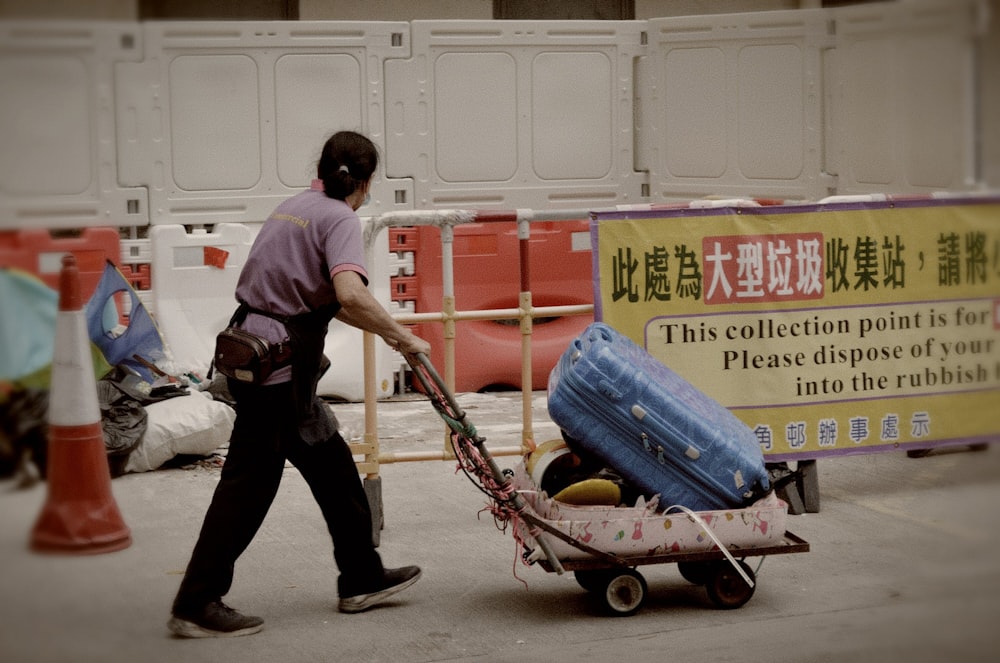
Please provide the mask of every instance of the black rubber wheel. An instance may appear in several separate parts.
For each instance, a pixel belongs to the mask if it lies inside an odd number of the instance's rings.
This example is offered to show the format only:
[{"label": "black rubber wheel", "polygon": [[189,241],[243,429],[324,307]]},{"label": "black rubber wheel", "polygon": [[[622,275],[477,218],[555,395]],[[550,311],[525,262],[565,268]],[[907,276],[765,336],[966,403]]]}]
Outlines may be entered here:
[{"label": "black rubber wheel", "polygon": [[680,562],[676,565],[682,577],[689,582],[695,585],[705,585],[713,571],[713,562]]},{"label": "black rubber wheel", "polygon": [[598,593],[604,591],[609,580],[611,572],[606,569],[599,569],[595,570],[578,570],[574,571],[574,576],[579,585],[584,589],[590,592]]},{"label": "black rubber wheel", "polygon": [[648,590],[646,581],[635,569],[613,570],[608,575],[608,579],[604,592],[604,598],[605,604],[610,613],[615,616],[628,616],[634,614],[640,607],[644,600]]},{"label": "black rubber wheel", "polygon": [[749,566],[742,561],[737,562],[750,579],[754,581],[751,587],[729,561],[715,563],[705,585],[710,600],[717,607],[723,609],[735,609],[741,607],[753,596],[756,587],[755,574]]}]

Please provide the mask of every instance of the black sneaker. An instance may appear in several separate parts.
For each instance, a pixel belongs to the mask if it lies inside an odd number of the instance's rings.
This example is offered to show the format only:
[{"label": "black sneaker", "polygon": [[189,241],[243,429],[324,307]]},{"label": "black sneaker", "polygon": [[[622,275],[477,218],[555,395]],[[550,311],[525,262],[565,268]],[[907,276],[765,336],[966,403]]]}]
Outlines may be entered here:
[{"label": "black sneaker", "polygon": [[168,623],[168,627],[175,635],[188,638],[235,637],[256,633],[263,629],[263,621],[260,617],[244,615],[219,601],[206,604],[200,610],[175,612]]},{"label": "black sneaker", "polygon": [[341,597],[339,604],[339,611],[346,613],[356,613],[366,610],[393,595],[413,585],[421,577],[421,569],[416,566],[406,566],[394,569],[386,569],[383,575],[381,588],[374,592],[345,597]]}]

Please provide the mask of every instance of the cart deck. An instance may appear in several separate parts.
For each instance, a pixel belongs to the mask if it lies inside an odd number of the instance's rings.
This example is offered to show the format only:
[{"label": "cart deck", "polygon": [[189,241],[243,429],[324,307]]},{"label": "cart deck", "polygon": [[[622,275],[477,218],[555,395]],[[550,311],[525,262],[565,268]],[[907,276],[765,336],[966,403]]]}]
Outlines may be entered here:
[{"label": "cart deck", "polygon": [[[753,595],[756,587],[756,572],[745,560],[750,557],[777,555],[809,552],[809,544],[783,527],[788,505],[772,496],[747,508],[722,511],[668,513],[656,511],[655,502],[645,507],[582,507],[562,504],[530,489],[521,489],[527,505],[515,519],[515,536],[524,548],[523,560],[552,573],[572,572],[579,585],[601,597],[611,615],[631,615],[640,608],[647,594],[647,583],[636,567],[653,564],[676,564],[682,577],[696,585],[704,586],[711,602],[719,609],[741,608]],[[511,473],[515,486],[530,484],[519,466]],[[550,539],[547,554],[532,547],[546,538]],[[765,536],[758,530],[765,524],[773,525]],[[613,544],[606,534],[617,532]],[[635,536],[620,536],[631,529]],[[549,510],[541,515],[534,507]],[[719,533],[714,532],[711,523],[715,523]],[[727,532],[733,537],[725,541]]]},{"label": "cart deck", "polygon": [[[675,563],[695,563],[727,560],[725,556],[719,549],[710,551],[682,551],[660,555],[625,557],[618,558],[622,566],[632,567],[641,565]],[[809,542],[786,530],[780,543],[768,546],[742,549],[732,552],[737,559],[758,556],[767,556],[810,552]],[[564,571],[593,570],[614,568],[605,560],[596,558],[589,559],[561,560],[560,563]],[[543,558],[537,561],[538,566],[548,572],[556,571],[547,560]]]}]

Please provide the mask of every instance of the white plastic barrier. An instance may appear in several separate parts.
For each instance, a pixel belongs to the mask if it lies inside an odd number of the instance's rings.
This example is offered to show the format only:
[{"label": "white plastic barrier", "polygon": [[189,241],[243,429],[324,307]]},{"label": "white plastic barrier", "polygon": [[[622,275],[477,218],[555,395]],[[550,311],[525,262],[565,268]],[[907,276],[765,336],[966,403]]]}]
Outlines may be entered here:
[{"label": "white plastic barrier", "polygon": [[966,190],[976,185],[976,35],[983,25],[980,3],[970,0],[943,2],[914,1],[847,7],[836,10],[837,47],[829,59],[825,89],[830,96],[830,112],[827,169],[838,175],[837,193],[904,192],[928,192],[947,189]]},{"label": "white plastic barrier", "polygon": [[[204,375],[211,362],[216,334],[225,327],[236,308],[235,288],[255,235],[256,228],[246,224],[218,224],[211,233],[198,228],[189,233],[183,226],[159,224],[150,229],[154,269],[152,273],[153,306],[158,323],[178,370],[193,370]],[[325,351],[334,364],[319,384],[319,394],[353,401],[364,400],[362,333],[334,320],[327,335]],[[388,255],[386,234],[382,233],[369,268],[373,275],[371,285],[374,295],[387,306],[389,298],[387,269]],[[394,392],[392,353],[384,343],[376,341],[376,396],[383,397]]]},{"label": "white plastic barrier", "polygon": [[922,193],[940,189],[967,190],[976,186],[975,41],[985,22],[979,0],[916,0],[819,10],[796,10],[648,20],[650,52],[640,68],[642,124],[637,145],[640,166],[649,170],[651,200],[719,195],[775,198],[785,200],[816,200],[827,195],[884,191]]},{"label": "white plastic barrier", "polygon": [[146,225],[146,193],[139,182],[134,188],[120,185],[115,138],[116,127],[114,71],[115,65],[142,59],[142,34],[137,24],[117,23],[1,21],[0,26],[0,216],[0,229],[36,227],[71,228],[104,225]]},{"label": "white plastic barrier", "polygon": [[412,21],[412,59],[386,61],[387,111],[386,126],[387,172],[394,177],[413,177],[416,208],[582,208],[641,201],[643,175],[635,172],[633,153],[634,62],[642,50],[644,22],[588,21]]},{"label": "white plastic barrier", "polygon": [[821,51],[834,45],[833,36],[827,34],[829,13],[819,9],[657,19],[649,21],[650,52],[640,69],[644,92],[642,106],[644,140],[638,142],[641,165],[649,170],[652,200],[697,198],[709,193],[750,198],[813,199],[826,195],[836,181],[823,173],[823,79]]},{"label": "white plastic barrier", "polygon": [[307,185],[324,136],[341,127],[365,131],[383,148],[386,166],[377,179],[370,212],[436,208],[591,208],[712,196],[814,200],[833,194],[967,190],[977,187],[976,85],[977,41],[986,23],[982,0],[912,0],[834,8],[666,18],[643,21],[175,22],[0,21],[0,228],[261,222],[279,200]]},{"label": "white plastic barrier", "polygon": [[158,324],[179,369],[196,371],[204,375],[212,359],[215,335],[225,327],[236,306],[234,293],[238,277],[253,241],[253,232],[248,226],[241,224],[219,224],[212,232],[196,229],[190,234],[181,225],[158,225],[149,229],[154,267],[151,271],[153,306]]},{"label": "white plastic barrier", "polygon": [[[230,233],[226,225],[261,223],[278,202],[309,185],[323,139],[338,128],[369,133],[384,155],[366,214],[435,208],[564,210],[665,203],[702,198],[817,200],[833,194],[919,194],[976,189],[975,59],[982,4],[976,0],[913,0],[839,8],[629,21],[199,22],[91,23],[0,21],[0,228],[170,225],[176,230],[150,234],[160,245],[151,260],[152,290],[141,292],[177,353],[205,363],[215,333],[231,310],[235,273],[191,278],[174,263],[174,249],[217,238],[169,234],[186,225]],[[351,381],[360,371],[346,365],[320,383],[329,394],[355,399],[364,391]],[[389,306],[389,255],[381,248],[368,258],[375,295]],[[345,328],[327,354],[360,359],[360,336]],[[124,263],[144,267],[141,233],[134,233]],[[219,240],[247,249],[246,237],[224,235]],[[379,379],[379,394],[391,393],[391,379]]]},{"label": "white plastic barrier", "polygon": [[[137,122],[120,127],[121,160],[131,182],[149,184],[154,261],[153,272],[154,308],[177,360],[207,367],[216,335],[236,307],[233,295],[239,271],[252,240],[252,230],[233,222],[262,222],[279,202],[310,184],[325,137],[339,129],[363,130],[379,145],[384,131],[382,59],[409,55],[409,31],[406,23],[258,22],[145,23],[146,60],[119,69],[118,113]],[[320,393],[358,401],[364,396],[360,332],[334,321],[327,339],[327,352],[337,363],[320,381]],[[401,201],[412,200],[409,181],[393,182],[377,179],[367,211],[396,209]],[[206,266],[177,264],[177,255],[205,246],[237,248],[221,274]],[[391,352],[377,345],[378,396],[392,393]],[[372,290],[388,304],[388,274],[383,274],[388,255],[371,257]],[[215,225],[215,232],[187,234],[176,224]]]},{"label": "white plastic barrier", "polygon": [[[145,60],[119,68],[118,115],[127,120],[119,125],[119,145],[123,176],[129,184],[150,186],[150,221],[154,224],[207,224],[263,221],[279,201],[309,185],[325,139],[337,129],[362,130],[381,145],[384,131],[384,86],[381,71],[385,58],[409,56],[409,27],[407,23],[283,22],[154,22],[144,24]],[[399,189],[407,190],[409,182],[389,183],[378,180],[373,193],[372,211],[395,209]]]}]

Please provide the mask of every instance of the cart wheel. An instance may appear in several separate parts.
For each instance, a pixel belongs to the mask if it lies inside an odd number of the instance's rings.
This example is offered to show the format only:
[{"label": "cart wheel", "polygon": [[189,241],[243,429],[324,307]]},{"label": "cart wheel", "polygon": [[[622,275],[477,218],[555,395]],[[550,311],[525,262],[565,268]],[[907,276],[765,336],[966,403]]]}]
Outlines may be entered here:
[{"label": "cart wheel", "polygon": [[605,604],[612,614],[616,616],[628,616],[633,614],[639,609],[647,593],[647,584],[642,575],[633,569],[626,569],[619,571],[612,571],[606,575],[607,581],[604,592]]},{"label": "cart wheel", "polygon": [[742,561],[737,562],[750,579],[754,581],[754,586],[748,585],[744,579],[729,562],[719,562],[714,564],[706,583],[706,588],[709,598],[716,607],[723,609],[735,609],[740,607],[750,600],[754,593],[756,585],[754,573],[750,567]]},{"label": "cart wheel", "polygon": [[606,569],[582,569],[574,571],[574,576],[576,580],[581,587],[589,592],[600,592],[605,589],[613,572]]},{"label": "cart wheel", "polygon": [[710,562],[680,562],[676,565],[682,577],[689,582],[695,585],[705,585],[713,572],[713,564]]}]

